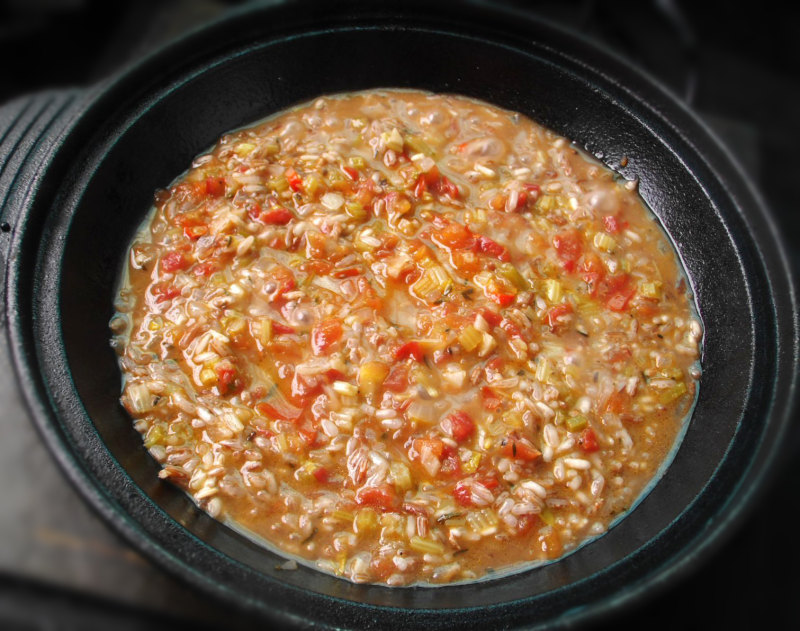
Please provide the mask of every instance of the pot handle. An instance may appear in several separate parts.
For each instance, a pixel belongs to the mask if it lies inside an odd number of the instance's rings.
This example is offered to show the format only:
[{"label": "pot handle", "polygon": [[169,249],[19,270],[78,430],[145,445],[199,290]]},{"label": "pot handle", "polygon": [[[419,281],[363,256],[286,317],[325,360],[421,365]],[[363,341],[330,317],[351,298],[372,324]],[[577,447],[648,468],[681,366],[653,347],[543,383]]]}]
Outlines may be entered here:
[{"label": "pot handle", "polygon": [[5,276],[5,262],[18,215],[43,163],[49,156],[57,140],[75,115],[83,91],[76,89],[46,91],[22,96],[0,106],[0,278]]},{"label": "pot handle", "polygon": [[46,91],[22,96],[0,106],[0,244],[9,241],[4,235],[13,231],[20,195],[26,192],[38,168],[48,156],[55,141],[73,117],[73,106],[84,91],[74,89]]}]

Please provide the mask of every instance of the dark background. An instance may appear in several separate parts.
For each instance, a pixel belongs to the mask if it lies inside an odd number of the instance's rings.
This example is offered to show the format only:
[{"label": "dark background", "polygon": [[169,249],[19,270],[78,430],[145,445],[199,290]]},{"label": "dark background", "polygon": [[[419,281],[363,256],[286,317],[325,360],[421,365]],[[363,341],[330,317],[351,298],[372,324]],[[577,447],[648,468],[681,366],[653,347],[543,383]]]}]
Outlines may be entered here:
[{"label": "dark background", "polygon": [[[784,3],[710,3],[673,0],[523,2],[495,0],[545,16],[596,39],[659,79],[683,99],[715,130],[764,197],[786,239],[795,268],[800,264],[800,212],[796,203],[800,174],[800,114],[800,24]],[[0,520],[0,629],[175,629],[191,623],[197,628],[249,629],[262,626],[179,584],[122,543],[89,511],[57,470],[35,434],[10,377],[5,349],[0,348],[0,403],[0,476],[4,480]],[[666,629],[749,629],[764,625],[787,629],[800,627],[800,548],[794,516],[800,491],[800,434],[796,430],[787,440],[784,462],[778,463],[776,477],[742,527],[706,564],[675,586],[659,594],[636,609],[623,611],[599,627]],[[220,0],[0,0],[0,104],[18,95],[58,86],[89,86],[180,35],[246,3]]]}]

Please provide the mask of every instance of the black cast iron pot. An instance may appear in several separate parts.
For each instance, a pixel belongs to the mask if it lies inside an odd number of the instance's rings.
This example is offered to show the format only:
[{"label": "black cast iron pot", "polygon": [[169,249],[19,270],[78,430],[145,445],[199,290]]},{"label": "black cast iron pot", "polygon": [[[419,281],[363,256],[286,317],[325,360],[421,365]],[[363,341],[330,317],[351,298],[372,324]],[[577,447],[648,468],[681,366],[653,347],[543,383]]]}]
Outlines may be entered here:
[{"label": "black cast iron pot", "polygon": [[[585,41],[534,19],[470,5],[404,3],[401,9],[333,3],[311,7],[284,3],[248,10],[201,30],[93,90],[43,94],[6,105],[0,112],[0,252],[6,265],[3,304],[19,382],[42,435],[67,474],[91,504],[137,548],[196,587],[283,624],[355,628],[516,626],[566,626],[592,619],[654,591],[707,555],[758,494],[781,444],[794,401],[798,340],[794,290],[780,241],[758,198],[712,136],[680,103],[647,78]],[[157,468],[118,402],[120,378],[107,327],[124,251],[158,188],[166,185],[222,133],[319,94],[373,87],[407,87],[464,94],[524,113],[589,150],[626,178],[639,178],[641,192],[673,239],[690,279],[705,328],[702,381],[694,417],[669,469],[641,504],[605,535],[560,561],[524,573],[473,584],[433,588],[391,588],[353,584],[303,567],[289,572],[275,569],[282,560],[205,515],[181,492],[157,479]]]}]

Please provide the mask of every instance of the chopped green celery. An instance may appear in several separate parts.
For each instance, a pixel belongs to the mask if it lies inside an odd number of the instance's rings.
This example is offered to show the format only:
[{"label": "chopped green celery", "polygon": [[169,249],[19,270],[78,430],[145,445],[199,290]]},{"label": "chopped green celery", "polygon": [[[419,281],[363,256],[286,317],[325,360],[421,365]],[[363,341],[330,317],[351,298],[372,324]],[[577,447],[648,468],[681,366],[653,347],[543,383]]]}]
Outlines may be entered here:
[{"label": "chopped green celery", "polygon": [[552,368],[550,363],[546,357],[540,355],[537,359],[537,363],[536,370],[535,374],[536,380],[542,383],[546,383],[550,377],[552,372]]},{"label": "chopped green celery", "polygon": [[327,175],[327,179],[330,184],[340,184],[349,181],[348,177],[338,169],[331,169]]},{"label": "chopped green celery", "polygon": [[462,346],[467,352],[471,352],[481,344],[483,340],[483,333],[471,325],[469,325],[460,332],[458,339]]},{"label": "chopped green celery", "polygon": [[487,535],[493,534],[497,531],[498,519],[494,509],[486,508],[475,511],[470,511],[467,515],[466,520],[472,530],[478,534],[486,536]]},{"label": "chopped green celery", "polygon": [[411,488],[413,483],[408,466],[400,462],[393,462],[390,467],[391,476],[396,488],[400,491],[405,491]]},{"label": "chopped green celery", "polygon": [[412,154],[421,153],[430,156],[434,153],[433,149],[418,135],[409,135],[405,140],[405,144],[410,148]]},{"label": "chopped green celery", "polygon": [[354,219],[359,220],[364,220],[367,216],[367,212],[361,204],[357,202],[346,202],[345,207],[345,211],[348,216]]},{"label": "chopped green celery", "polygon": [[379,520],[377,512],[371,508],[365,508],[358,511],[355,518],[354,527],[355,531],[360,534],[375,531],[379,524]]},{"label": "chopped green celery", "polygon": [[444,553],[444,545],[437,541],[423,538],[415,535],[409,540],[409,547],[415,551],[424,554],[440,555]]},{"label": "chopped green celery", "polygon": [[427,269],[421,278],[416,282],[412,286],[414,293],[421,298],[430,301],[436,300],[440,298],[452,284],[452,281],[444,268],[438,265],[433,265]]},{"label": "chopped green celery", "polygon": [[524,429],[524,424],[522,412],[515,410],[509,410],[503,413],[503,419],[506,425],[511,428],[518,430]]},{"label": "chopped green celery", "polygon": [[256,145],[246,142],[237,144],[234,150],[237,155],[241,157],[247,156],[251,153],[256,149]]},{"label": "chopped green celery", "polygon": [[660,299],[662,295],[662,284],[657,281],[652,282],[644,282],[639,284],[639,294],[645,298]]},{"label": "chopped green celery", "polygon": [[389,132],[384,132],[381,134],[381,138],[386,148],[398,152],[402,152],[403,148],[404,139],[401,133],[395,127]]},{"label": "chopped green celery", "polygon": [[366,161],[363,157],[359,156],[351,156],[348,161],[351,166],[357,169],[364,169],[367,165]]},{"label": "chopped green celery", "polygon": [[145,384],[129,384],[127,387],[127,395],[134,413],[141,413],[150,411],[153,407],[153,395]]},{"label": "chopped green celery", "polygon": [[150,427],[146,434],[144,445],[148,449],[155,445],[163,443],[167,434],[163,424],[159,423]]},{"label": "chopped green celery", "polygon": [[516,287],[521,290],[525,290],[529,289],[529,283],[520,273],[514,265],[510,263],[500,263],[497,268],[501,276],[502,276],[508,280]]},{"label": "chopped green celery", "polygon": [[339,510],[335,510],[330,514],[333,518],[339,521],[348,522],[352,522],[354,518],[354,514],[349,511]]},{"label": "chopped green celery", "polygon": [[555,516],[549,508],[545,508],[540,512],[540,517],[545,524],[552,527],[555,523]]},{"label": "chopped green celery", "polygon": [[275,139],[268,139],[262,146],[262,152],[267,155],[274,155],[280,151],[280,147],[278,141]]},{"label": "chopped green celery", "polygon": [[556,197],[552,195],[545,194],[540,196],[536,204],[536,208],[544,212],[548,212],[552,210],[556,207],[557,203]]},{"label": "chopped green celery", "polygon": [[443,135],[433,132],[429,132],[422,135],[425,142],[435,150],[442,147],[445,144],[446,140]]},{"label": "chopped green celery", "polygon": [[577,415],[571,417],[567,419],[566,423],[567,427],[570,432],[576,432],[581,431],[586,428],[588,422],[585,416],[581,415]]},{"label": "chopped green celery", "polygon": [[466,462],[462,462],[461,467],[462,472],[466,474],[470,474],[475,473],[480,465],[482,458],[482,454],[476,451],[471,453],[471,455]]},{"label": "chopped green celery", "polygon": [[600,250],[605,252],[609,252],[613,251],[616,247],[616,242],[613,237],[604,232],[597,232],[594,236],[593,241],[594,245]]},{"label": "chopped green celery", "polygon": [[289,187],[288,181],[285,177],[281,176],[277,176],[268,180],[267,184],[269,189],[280,192],[286,191]]},{"label": "chopped green celery", "polygon": [[658,399],[661,404],[666,405],[671,403],[687,393],[687,385],[683,382],[679,382],[673,386],[662,391],[658,394]]},{"label": "chopped green celery", "polygon": [[562,284],[558,280],[552,279],[548,279],[544,281],[544,288],[546,296],[549,302],[554,303],[559,302],[563,294]]},{"label": "chopped green celery", "polygon": [[303,179],[303,185],[306,193],[311,196],[315,196],[323,187],[324,183],[320,177],[314,174],[312,174]]}]

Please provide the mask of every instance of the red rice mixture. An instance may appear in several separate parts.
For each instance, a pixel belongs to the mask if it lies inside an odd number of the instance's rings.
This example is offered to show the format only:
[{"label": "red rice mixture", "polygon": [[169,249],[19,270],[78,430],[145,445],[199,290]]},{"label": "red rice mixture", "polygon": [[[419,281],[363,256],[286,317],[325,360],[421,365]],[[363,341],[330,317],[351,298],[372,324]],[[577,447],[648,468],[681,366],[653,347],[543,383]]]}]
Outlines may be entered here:
[{"label": "red rice mixture", "polygon": [[598,534],[632,505],[667,457],[695,397],[700,329],[674,251],[632,186],[578,152],[565,140],[520,115],[464,98],[405,91],[374,91],[327,97],[225,136],[167,189],[156,193],[154,210],[133,241],[112,327],[125,382],[122,400],[151,455],[163,466],[160,476],[184,488],[205,511],[261,537],[280,550],[352,581],[401,585],[471,580],[504,568],[558,557]]}]

